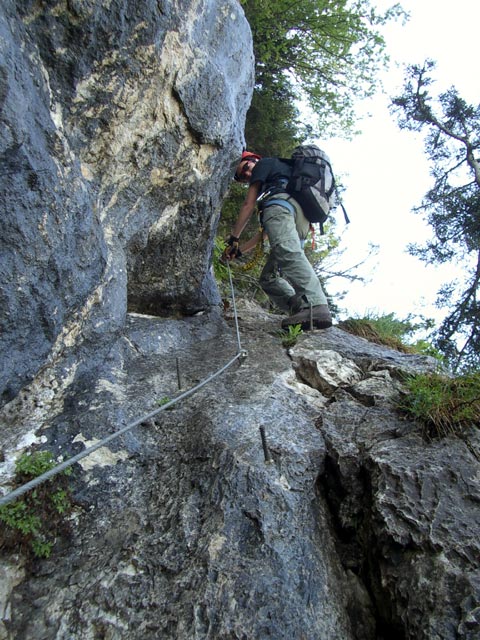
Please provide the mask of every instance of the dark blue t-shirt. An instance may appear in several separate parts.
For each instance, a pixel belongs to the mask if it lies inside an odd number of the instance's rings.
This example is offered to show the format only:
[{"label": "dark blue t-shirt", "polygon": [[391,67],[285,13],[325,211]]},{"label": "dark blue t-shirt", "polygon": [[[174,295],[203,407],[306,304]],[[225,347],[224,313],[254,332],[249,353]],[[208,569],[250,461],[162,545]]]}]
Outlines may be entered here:
[{"label": "dark blue t-shirt", "polygon": [[277,158],[262,158],[254,167],[250,180],[250,184],[257,182],[261,182],[260,187],[259,194],[263,193],[268,189],[273,186],[277,187],[281,186],[285,186],[291,174],[292,168],[288,163],[284,162]]}]

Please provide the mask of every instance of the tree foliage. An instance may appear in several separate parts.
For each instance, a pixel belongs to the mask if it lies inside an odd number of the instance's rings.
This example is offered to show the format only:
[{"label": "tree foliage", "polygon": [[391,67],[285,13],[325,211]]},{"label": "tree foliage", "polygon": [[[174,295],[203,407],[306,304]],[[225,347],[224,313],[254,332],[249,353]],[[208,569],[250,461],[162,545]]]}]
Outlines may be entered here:
[{"label": "tree foliage", "polygon": [[312,135],[318,137],[319,132],[328,128],[330,133],[352,129],[354,122],[353,101],[371,95],[377,90],[377,72],[386,61],[385,42],[378,28],[389,20],[406,15],[397,3],[382,15],[370,6],[370,0],[283,0],[243,0],[243,6],[252,31],[256,68],[257,93],[267,91],[267,98],[277,91],[290,91],[289,100],[305,98],[318,119],[311,131]]},{"label": "tree foliage", "polygon": [[305,132],[299,119],[299,112],[294,103],[295,97],[287,83],[280,80],[273,80],[257,87],[253,94],[252,101],[246,121],[245,136],[247,143],[247,147],[253,149],[262,156],[268,156],[289,157],[294,147],[305,138]]},{"label": "tree foliage", "polygon": [[464,266],[466,278],[461,282],[450,281],[441,288],[437,301],[438,306],[450,308],[439,329],[436,338],[436,345],[448,358],[454,369],[463,369],[480,365],[480,311],[478,298],[480,274],[480,104],[475,107],[466,103],[454,88],[440,94],[436,100],[431,94],[433,62],[428,61],[422,66],[410,66],[402,95],[393,99],[393,109],[397,114],[400,127],[417,131],[426,131],[425,148],[432,165],[433,186],[425,196],[421,205],[416,210],[424,214],[435,235],[425,246],[412,245],[409,251],[429,264],[454,263]]}]

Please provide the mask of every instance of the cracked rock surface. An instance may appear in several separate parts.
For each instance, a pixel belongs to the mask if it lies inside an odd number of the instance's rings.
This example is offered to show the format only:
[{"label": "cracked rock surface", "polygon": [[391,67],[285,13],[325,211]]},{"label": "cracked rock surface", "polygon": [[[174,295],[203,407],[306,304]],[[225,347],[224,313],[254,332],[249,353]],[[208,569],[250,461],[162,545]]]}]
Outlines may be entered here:
[{"label": "cracked rock surface", "polygon": [[[242,302],[238,304],[242,346],[249,354],[192,396],[126,433],[93,462],[75,465],[76,524],[71,539],[59,540],[51,559],[33,562],[21,579],[12,573],[4,638],[160,638],[183,639],[334,638],[366,640],[385,638],[438,639],[478,638],[479,567],[478,432],[471,432],[468,442],[453,438],[424,443],[416,426],[401,419],[392,407],[400,372],[432,368],[431,360],[393,352],[334,328],[303,335],[288,353],[278,338],[280,319]],[[71,384],[62,408],[52,420],[46,411],[36,433],[45,437],[50,449],[72,453],[154,409],[161,398],[178,396],[178,371],[184,389],[191,388],[222,367],[237,351],[233,320],[214,313],[177,321],[130,314],[125,331],[92,376]],[[266,464],[258,427],[264,427],[272,462]],[[12,431],[21,420],[21,405],[8,414]],[[317,390],[306,383],[314,369]],[[336,381],[332,381],[332,363],[337,363]]]}]

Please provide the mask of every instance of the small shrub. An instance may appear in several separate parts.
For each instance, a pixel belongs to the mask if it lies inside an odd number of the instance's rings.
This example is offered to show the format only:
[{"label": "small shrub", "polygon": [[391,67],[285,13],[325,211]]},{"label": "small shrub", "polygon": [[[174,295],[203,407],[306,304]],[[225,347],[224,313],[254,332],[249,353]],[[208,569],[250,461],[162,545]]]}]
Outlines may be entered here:
[{"label": "small shrub", "polygon": [[409,377],[406,381],[407,393],[399,405],[399,409],[405,414],[421,423],[423,435],[428,439],[460,434],[467,427],[480,425],[480,372],[450,378],[437,373],[429,374],[420,374]]},{"label": "small shrub", "polygon": [[283,330],[279,332],[281,338],[282,344],[285,348],[293,347],[297,342],[298,338],[303,332],[300,323],[295,325],[289,325],[288,330]]},{"label": "small shrub", "polygon": [[[167,404],[172,401],[172,398],[166,396],[156,401],[156,404],[160,407],[161,407]],[[172,405],[165,410],[170,411],[172,411],[174,409],[175,405]]]},{"label": "small shrub", "polygon": [[[0,534],[0,546],[13,549],[19,548],[40,558],[48,558],[58,535],[65,535],[71,531],[65,517],[72,511],[72,501],[69,489],[67,485],[67,478],[71,473],[71,469],[67,469],[20,497],[16,501],[0,507],[0,520],[5,526]],[[51,453],[46,451],[23,455],[18,459],[16,466],[15,485],[20,486],[53,468],[56,464]]]}]

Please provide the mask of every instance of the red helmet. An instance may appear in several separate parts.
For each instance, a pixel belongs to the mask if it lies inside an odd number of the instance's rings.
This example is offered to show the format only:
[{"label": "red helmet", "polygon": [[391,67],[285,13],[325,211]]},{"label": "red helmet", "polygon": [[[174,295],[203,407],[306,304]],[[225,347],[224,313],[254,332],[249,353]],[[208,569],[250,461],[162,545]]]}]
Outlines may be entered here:
[{"label": "red helmet", "polygon": [[241,160],[238,162],[244,161],[249,159],[256,160],[258,160],[257,161],[261,159],[261,156],[257,154],[247,151],[243,151],[241,156]]},{"label": "red helmet", "polygon": [[[243,151],[241,157],[241,158],[238,163],[237,168],[238,170],[238,166],[244,161],[247,160],[251,160],[256,162],[260,160],[261,160],[261,156],[257,154],[247,151]],[[236,172],[234,176],[234,179],[238,181],[240,179]]]}]

